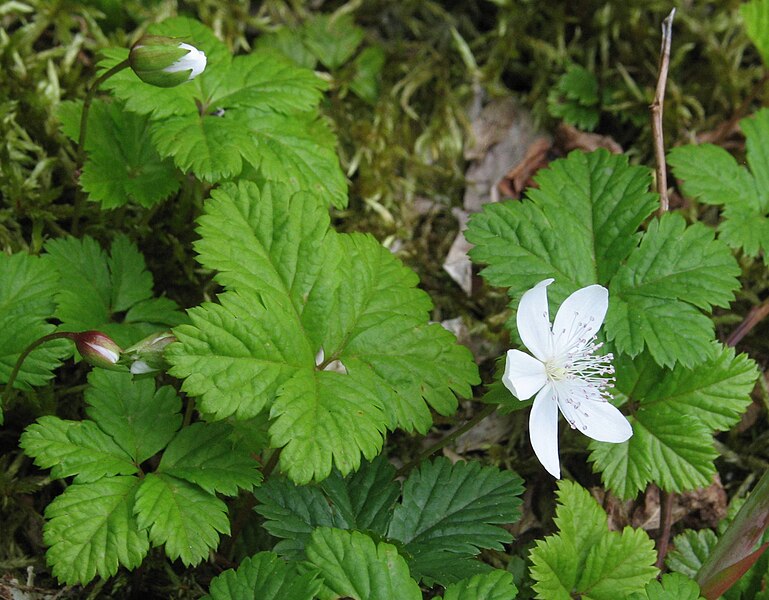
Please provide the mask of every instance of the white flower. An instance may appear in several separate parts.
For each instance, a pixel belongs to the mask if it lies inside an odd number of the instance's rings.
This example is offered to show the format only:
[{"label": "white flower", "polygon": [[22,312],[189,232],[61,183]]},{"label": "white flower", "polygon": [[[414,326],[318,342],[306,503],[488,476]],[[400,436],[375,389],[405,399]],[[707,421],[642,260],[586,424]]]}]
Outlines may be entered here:
[{"label": "white flower", "polygon": [[192,80],[204,71],[207,61],[205,53],[191,45],[186,43],[179,43],[177,47],[188,50],[188,53],[169,66],[163,69],[166,73],[172,73],[190,70],[188,80]]},{"label": "white flower", "polygon": [[612,354],[600,355],[596,353],[602,344],[596,342],[596,334],[603,322],[608,306],[608,291],[600,285],[590,285],[571,294],[560,307],[551,328],[546,288],[555,280],[547,278],[525,293],[521,299],[517,315],[517,326],[521,340],[533,356],[514,349],[508,351],[503,383],[519,400],[526,400],[536,394],[529,421],[531,443],[536,455],[546,470],[556,478],[560,477],[558,449],[558,409],[562,412],[571,427],[598,441],[619,443],[627,440],[633,433],[631,425],[620,411],[610,403],[608,389],[613,383]]}]

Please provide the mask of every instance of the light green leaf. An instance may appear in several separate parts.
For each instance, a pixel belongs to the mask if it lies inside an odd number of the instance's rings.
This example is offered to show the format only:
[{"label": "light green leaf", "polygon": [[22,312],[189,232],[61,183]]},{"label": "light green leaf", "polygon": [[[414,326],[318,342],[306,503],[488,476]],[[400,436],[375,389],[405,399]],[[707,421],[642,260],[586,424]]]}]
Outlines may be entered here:
[{"label": "light green leaf", "polygon": [[195,485],[168,475],[148,473],[144,478],[136,494],[134,512],[139,528],[148,531],[149,539],[155,547],[164,544],[166,555],[173,560],[180,558],[186,566],[195,565],[208,556],[209,551],[217,547],[220,533],[229,534],[230,530],[226,506],[222,501]]},{"label": "light green leaf", "polygon": [[607,284],[636,245],[639,237],[637,229],[656,207],[655,195],[649,192],[650,174],[647,169],[628,165],[626,157],[599,151],[588,154],[574,151],[565,159],[552,162],[548,169],[539,172],[536,178],[539,188],[527,190],[528,202],[513,201],[486,205],[483,211],[471,219],[466,238],[476,246],[470,253],[474,261],[488,265],[481,273],[492,285],[509,287],[510,296],[516,296],[547,277],[556,277],[552,287],[554,300],[560,301],[577,288],[594,283]]},{"label": "light green leaf", "polygon": [[28,455],[35,459],[35,464],[41,468],[51,468],[51,478],[62,478],[76,476],[75,482],[85,483],[95,481],[109,475],[129,475],[138,472],[138,467],[132,462],[131,457],[91,421],[66,421],[53,416],[44,416],[26,429],[20,440],[20,445]]},{"label": "light green leaf", "polygon": [[256,39],[253,47],[258,50],[265,50],[276,51],[299,66],[310,69],[314,69],[318,61],[302,42],[302,30],[288,25],[284,25],[273,31],[265,32]]},{"label": "light green leaf", "polygon": [[323,600],[331,600],[335,598],[348,597],[354,600],[421,600],[422,595],[418,585],[410,576],[405,560],[399,555],[395,546],[382,542],[375,544],[373,540],[364,534],[328,528],[318,528],[313,534],[306,550],[308,563],[319,569],[325,584],[317,596]]},{"label": "light green leaf", "polygon": [[167,445],[181,425],[181,402],[171,386],[166,386],[155,391],[154,380],[134,380],[129,373],[121,373],[99,369],[94,369],[89,376],[90,387],[86,390],[85,397],[88,407],[86,411],[89,417],[125,451],[136,464],[140,464],[160,451]]},{"label": "light green leaf", "polygon": [[445,415],[456,409],[455,392],[467,396],[478,377],[471,355],[441,326],[427,324],[429,297],[416,287],[417,278],[370,236],[338,234],[328,228],[328,215],[310,194],[291,194],[285,187],[267,184],[262,192],[253,182],[223,185],[209,201],[199,230],[202,239],[197,246],[203,266],[221,271],[217,277],[231,291],[219,297],[220,305],[206,304],[189,312],[194,325],[174,330],[181,344],[170,347],[166,354],[173,365],[171,373],[184,379],[183,390],[199,397],[202,410],[220,419],[235,414],[239,419],[252,417],[269,408],[272,447],[282,447],[281,466],[295,482],[325,479],[334,464],[344,476],[360,464],[360,455],[372,459],[380,450],[385,429],[399,426],[426,432],[431,423],[430,407]]},{"label": "light green leaf", "polygon": [[182,429],[166,448],[157,471],[198,485],[211,494],[220,493],[230,496],[236,496],[240,489],[248,491],[261,482],[262,477],[255,459],[245,450],[229,439],[233,429],[225,423],[195,423]]},{"label": "light green leaf", "polygon": [[608,531],[606,516],[587,491],[573,482],[561,481],[559,485],[556,517],[559,533],[538,541],[531,553],[532,566],[531,572],[537,597],[548,600],[569,600],[576,594],[585,599],[598,600],[614,600],[644,588],[645,584],[655,577],[657,570],[653,565],[656,558],[652,542],[644,532],[627,527],[621,533]]},{"label": "light green leaf", "polygon": [[[58,306],[56,315],[62,322],[62,330],[71,331],[100,330],[110,336],[120,345],[125,347],[161,329],[183,322],[183,315],[170,307],[177,305],[166,299],[162,300],[163,311],[145,310],[160,299],[152,299],[152,277],[147,271],[143,257],[134,244],[122,235],[117,235],[113,243],[109,257],[92,237],[50,239],[45,245],[46,257],[60,274],[61,281],[56,298]],[[153,320],[137,320],[150,315]],[[137,312],[131,312],[136,307],[143,307]],[[124,319],[120,314],[127,311]],[[161,316],[163,321],[153,319]]]},{"label": "light green leaf", "polygon": [[[59,287],[58,273],[46,259],[21,252],[10,256],[0,252],[0,382],[6,383],[14,366],[21,353],[33,342],[42,336],[52,333],[55,327],[46,321],[53,316],[55,309],[54,299]],[[25,359],[13,387],[24,389],[45,384],[53,375],[52,371],[60,365],[61,359],[71,351],[71,343],[62,339],[44,344],[33,352]],[[0,423],[2,423],[2,413],[0,409]]]},{"label": "light green leaf", "polygon": [[755,46],[757,47],[765,65],[769,66],[769,3],[765,0],[753,0],[740,6],[740,11],[745,23],[745,28],[748,36]]},{"label": "light green leaf", "polygon": [[[100,202],[103,209],[117,208],[133,201],[144,207],[151,207],[177,191],[181,185],[172,161],[161,159],[151,142],[149,132],[149,121],[147,117],[126,111],[121,102],[108,103],[97,99],[93,103],[89,112],[87,136],[85,142],[87,156],[79,182],[91,201]],[[69,134],[76,132],[73,139],[77,141],[82,109],[82,102],[65,104],[59,114],[65,132]]]},{"label": "light green leaf", "polygon": [[149,548],[146,532],[139,529],[132,514],[134,498],[140,479],[133,477],[108,477],[93,483],[72,485],[48,505],[45,512],[44,541],[49,548],[46,557],[54,576],[66,585],[87,584],[96,576],[107,579],[116,573],[119,565],[132,570],[140,565]]},{"label": "light green leaf", "polygon": [[700,589],[696,582],[678,573],[668,573],[663,575],[660,581],[652,581],[647,584],[644,591],[633,594],[629,600],[698,600],[702,598],[700,595]]},{"label": "light green leaf", "polygon": [[[404,485],[402,502],[395,508],[388,532],[388,537],[402,542],[410,556],[409,565],[415,576],[438,581],[443,584],[450,583],[442,577],[452,568],[449,563],[454,559],[462,560],[477,555],[483,548],[502,549],[502,544],[511,541],[510,533],[498,526],[511,523],[518,519],[522,481],[515,473],[482,466],[476,462],[460,462],[453,465],[443,457],[430,462],[426,462],[408,478]],[[440,563],[441,573],[436,573],[433,567]],[[439,555],[444,559],[436,563],[435,556]]]},{"label": "light green leaf", "polygon": [[495,570],[489,573],[474,576],[469,579],[464,579],[447,587],[442,600],[515,600],[518,591],[513,582],[513,574],[500,570]]},{"label": "light green leaf", "polygon": [[350,59],[363,39],[365,33],[363,29],[355,24],[352,16],[348,12],[335,15],[316,15],[304,23],[303,31],[304,44],[323,65],[331,70],[337,69]]},{"label": "light green leaf", "polygon": [[610,286],[610,303],[605,326],[608,338],[614,342],[619,351],[636,357],[646,346],[657,363],[664,366],[671,366],[678,362],[689,368],[712,357],[713,324],[701,311],[710,311],[713,306],[728,306],[739,283],[736,278],[740,270],[730,251],[723,243],[714,240],[712,231],[700,223],[687,227],[681,215],[669,213],[651,222],[639,247],[618,271]]},{"label": "light green leaf", "polygon": [[300,574],[295,565],[289,565],[272,552],[261,552],[242,561],[237,570],[229,569],[213,579],[210,586],[210,595],[204,597],[204,600],[312,600],[322,587],[316,569]]},{"label": "light green leaf", "polygon": [[350,84],[350,89],[362,99],[370,104],[375,104],[379,97],[380,91],[380,75],[386,59],[384,50],[378,46],[371,46],[363,50],[354,61],[355,69],[355,74]]}]

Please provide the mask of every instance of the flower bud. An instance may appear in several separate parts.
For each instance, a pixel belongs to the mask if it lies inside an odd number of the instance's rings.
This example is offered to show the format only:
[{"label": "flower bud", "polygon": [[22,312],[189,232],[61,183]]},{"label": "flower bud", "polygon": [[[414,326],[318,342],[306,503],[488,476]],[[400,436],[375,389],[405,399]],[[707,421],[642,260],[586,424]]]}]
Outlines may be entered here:
[{"label": "flower bud", "polygon": [[124,370],[118,364],[122,351],[120,347],[110,338],[106,335],[98,331],[85,331],[87,332],[74,333],[71,337],[75,343],[77,350],[82,356],[84,360],[93,366],[103,368],[114,370]]},{"label": "flower bud", "polygon": [[129,56],[129,63],[131,68],[140,79],[146,83],[159,87],[174,87],[193,79],[203,72],[206,66],[206,55],[191,45],[169,37],[148,35],[141,38],[131,49]]},{"label": "flower bud", "polygon": [[125,350],[123,354],[123,362],[130,363],[130,372],[135,375],[153,374],[166,369],[168,365],[164,357],[164,353],[165,347],[177,340],[171,331],[168,331],[160,333],[152,334]]}]

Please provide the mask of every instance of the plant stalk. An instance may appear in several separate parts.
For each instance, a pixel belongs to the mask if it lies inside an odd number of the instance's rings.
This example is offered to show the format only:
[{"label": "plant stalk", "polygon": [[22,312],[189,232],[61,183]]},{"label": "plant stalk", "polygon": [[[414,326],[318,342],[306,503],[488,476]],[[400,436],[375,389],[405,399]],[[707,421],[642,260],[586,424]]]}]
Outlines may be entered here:
[{"label": "plant stalk", "polygon": [[669,202],[667,190],[667,175],[663,134],[663,121],[662,123],[665,91],[669,67],[672,32],[672,23],[677,9],[673,8],[667,18],[662,23],[662,37],[658,79],[654,99],[651,106],[652,120],[652,128],[656,168],[656,182],[660,200],[659,215],[665,214],[669,207]]}]

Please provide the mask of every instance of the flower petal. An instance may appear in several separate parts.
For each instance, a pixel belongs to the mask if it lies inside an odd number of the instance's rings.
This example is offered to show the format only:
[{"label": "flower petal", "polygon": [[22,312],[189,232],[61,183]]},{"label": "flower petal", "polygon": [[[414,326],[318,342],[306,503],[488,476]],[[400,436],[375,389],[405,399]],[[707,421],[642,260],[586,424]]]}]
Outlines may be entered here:
[{"label": "flower petal", "polygon": [[632,426],[620,410],[607,401],[583,399],[577,403],[563,401],[557,402],[567,421],[576,429],[589,437],[598,441],[617,443],[623,442],[630,438],[633,434]]},{"label": "flower petal", "polygon": [[557,348],[571,346],[570,340],[575,335],[587,342],[596,334],[603,322],[608,308],[608,290],[601,285],[590,285],[574,292],[562,303],[556,315],[552,330],[555,337],[555,344]]},{"label": "flower petal", "polygon": [[518,309],[516,321],[519,335],[526,348],[538,359],[544,361],[552,354],[552,339],[547,296],[547,287],[555,280],[551,278],[544,280],[523,294]]},{"label": "flower petal", "polygon": [[527,400],[542,388],[547,382],[544,364],[539,360],[519,350],[508,350],[506,358],[505,372],[501,380],[507,388],[518,400]]},{"label": "flower petal", "polygon": [[551,385],[547,385],[537,394],[532,407],[529,422],[531,443],[536,456],[547,471],[556,478],[560,478],[560,469],[558,451],[558,409]]}]

